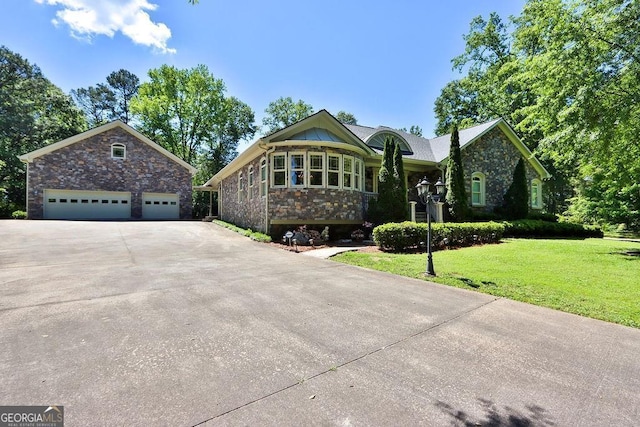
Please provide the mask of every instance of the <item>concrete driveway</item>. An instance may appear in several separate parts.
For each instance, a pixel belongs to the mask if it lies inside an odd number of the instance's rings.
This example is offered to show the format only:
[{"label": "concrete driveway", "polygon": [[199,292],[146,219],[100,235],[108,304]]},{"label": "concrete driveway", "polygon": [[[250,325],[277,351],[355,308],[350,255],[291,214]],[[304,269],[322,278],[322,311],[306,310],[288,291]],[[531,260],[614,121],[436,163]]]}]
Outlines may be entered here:
[{"label": "concrete driveway", "polygon": [[250,240],[212,224],[195,222],[100,222],[0,221],[0,405],[65,405],[66,426],[162,425],[175,426],[214,425],[356,425],[629,426],[640,420],[640,330],[633,329],[466,291],[362,269],[276,249]]}]

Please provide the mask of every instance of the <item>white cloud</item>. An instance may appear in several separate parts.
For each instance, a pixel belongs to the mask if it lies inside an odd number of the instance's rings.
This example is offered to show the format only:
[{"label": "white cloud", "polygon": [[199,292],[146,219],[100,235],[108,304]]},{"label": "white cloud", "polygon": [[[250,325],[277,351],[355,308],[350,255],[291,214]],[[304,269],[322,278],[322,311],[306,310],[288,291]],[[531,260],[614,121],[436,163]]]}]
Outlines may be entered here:
[{"label": "white cloud", "polygon": [[73,36],[79,38],[90,39],[95,35],[105,35],[112,38],[115,33],[119,32],[131,39],[134,43],[152,47],[163,53],[175,53],[176,50],[168,47],[167,42],[171,35],[171,30],[163,23],[156,23],[152,21],[147,11],[153,11],[158,7],[147,0],[34,0],[38,3],[62,7],[56,13],[56,18],[51,21],[56,25],[67,24],[70,28]]}]

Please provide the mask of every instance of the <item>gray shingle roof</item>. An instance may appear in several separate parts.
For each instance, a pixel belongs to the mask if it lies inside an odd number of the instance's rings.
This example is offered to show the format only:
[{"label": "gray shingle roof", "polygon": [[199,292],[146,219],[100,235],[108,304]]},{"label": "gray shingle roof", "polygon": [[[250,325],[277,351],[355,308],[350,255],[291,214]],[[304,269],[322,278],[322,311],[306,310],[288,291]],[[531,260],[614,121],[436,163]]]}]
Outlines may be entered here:
[{"label": "gray shingle roof", "polygon": [[[502,119],[494,119],[494,120],[459,131],[460,148],[462,148],[484,133]],[[435,155],[436,161],[440,162],[449,156],[451,137],[451,133],[434,138],[430,140],[431,147]]]},{"label": "gray shingle roof", "polygon": [[[376,133],[383,131],[390,131],[404,138],[409,145],[413,153],[404,155],[405,158],[428,161],[439,162],[448,157],[450,149],[450,141],[451,135],[449,134],[429,139],[411,134],[403,131],[381,126],[376,128],[358,125],[354,125],[344,124],[350,131],[365,143],[367,139]],[[459,131],[460,141],[461,148],[468,144],[498,123],[502,119],[496,119],[491,121]],[[381,150],[374,148],[380,154]]]}]

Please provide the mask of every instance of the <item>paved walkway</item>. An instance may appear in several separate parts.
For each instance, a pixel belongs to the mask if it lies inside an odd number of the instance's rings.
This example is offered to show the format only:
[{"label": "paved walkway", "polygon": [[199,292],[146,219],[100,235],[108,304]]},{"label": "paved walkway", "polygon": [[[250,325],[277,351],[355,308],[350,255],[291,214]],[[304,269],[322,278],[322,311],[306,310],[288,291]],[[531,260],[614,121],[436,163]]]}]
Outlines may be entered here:
[{"label": "paved walkway", "polygon": [[302,254],[313,257],[318,258],[327,259],[337,254],[350,251],[356,251],[365,248],[365,246],[359,246],[357,247],[330,247],[313,250],[301,252]]}]

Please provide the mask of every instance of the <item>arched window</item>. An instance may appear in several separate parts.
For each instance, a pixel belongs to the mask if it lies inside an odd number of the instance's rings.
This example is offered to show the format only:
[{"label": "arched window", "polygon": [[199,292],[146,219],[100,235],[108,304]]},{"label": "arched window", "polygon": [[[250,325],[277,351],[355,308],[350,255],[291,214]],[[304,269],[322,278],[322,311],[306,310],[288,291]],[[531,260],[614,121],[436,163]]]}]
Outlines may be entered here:
[{"label": "arched window", "polygon": [[115,144],[111,144],[111,157],[115,159],[126,159],[126,147],[124,144],[118,143],[113,143]]},{"label": "arched window", "polygon": [[248,183],[249,191],[248,189],[249,198],[253,198],[254,196],[254,170],[252,165],[251,164],[248,168]]},{"label": "arched window", "polygon": [[240,202],[242,197],[243,185],[243,179],[244,179],[242,170],[239,172],[238,173],[238,192],[237,190],[238,196],[238,202]]},{"label": "arched window", "polygon": [[485,183],[485,175],[479,172],[473,172],[471,180],[471,196],[472,206],[483,206],[486,204]]},{"label": "arched window", "polygon": [[531,183],[531,208],[536,209],[542,209],[542,182],[538,179],[533,179]]},{"label": "arched window", "polygon": [[260,196],[262,197],[266,196],[267,188],[267,163],[265,158],[263,158],[260,163]]}]

